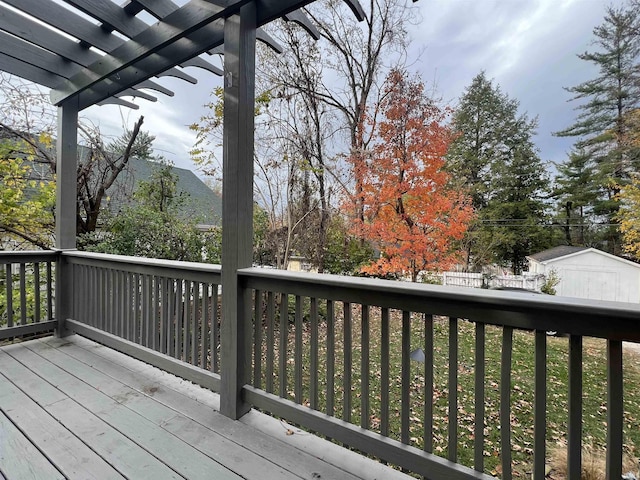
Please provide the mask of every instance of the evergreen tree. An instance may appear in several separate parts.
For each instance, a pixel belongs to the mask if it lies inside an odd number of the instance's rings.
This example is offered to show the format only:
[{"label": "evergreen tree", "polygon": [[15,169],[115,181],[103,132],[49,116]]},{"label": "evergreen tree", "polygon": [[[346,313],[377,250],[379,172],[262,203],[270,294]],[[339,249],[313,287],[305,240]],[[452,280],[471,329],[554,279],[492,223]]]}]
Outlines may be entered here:
[{"label": "evergreen tree", "polygon": [[558,218],[561,223],[564,234],[564,242],[568,245],[576,245],[585,246],[594,244],[597,233],[592,225],[592,220],[595,215],[593,206],[601,193],[595,180],[594,166],[588,154],[583,151],[575,151],[570,153],[568,161],[557,166],[558,174],[553,195],[557,199]]},{"label": "evergreen tree", "polygon": [[509,266],[515,274],[520,274],[524,269],[526,262],[526,256],[549,247],[551,243],[551,232],[545,222],[546,206],[544,200],[548,185],[544,167],[531,140],[532,132],[535,122],[520,126],[522,130],[506,141],[512,148],[506,156],[494,164],[492,170],[493,180],[490,185],[490,194],[487,206],[481,212],[483,220],[480,232],[483,244],[492,244],[493,261],[504,266]]},{"label": "evergreen tree", "polygon": [[[619,202],[616,197],[621,187],[629,182],[630,175],[640,167],[640,156],[637,149],[629,148],[628,140],[632,126],[630,113],[640,106],[640,11],[631,6],[626,9],[609,7],[602,24],[593,30],[597,51],[577,55],[582,59],[598,67],[598,76],[569,89],[575,95],[574,100],[584,101],[578,108],[580,112],[575,123],[555,135],[576,137],[575,150],[586,157],[585,162],[593,171],[591,191],[599,193],[592,203],[593,216],[591,222],[613,227],[604,229],[600,247],[614,253],[620,253],[619,233],[615,225]],[[565,177],[561,171],[564,182],[578,188],[570,177]],[[571,157],[565,166],[572,162]]]},{"label": "evergreen tree", "polygon": [[459,135],[453,143],[447,155],[448,169],[463,188],[471,194],[478,219],[466,235],[467,269],[479,270],[485,265],[494,262],[511,266],[516,273],[522,270],[525,256],[548,245],[548,235],[543,227],[545,206],[543,199],[547,186],[545,170],[532,142],[537,122],[518,112],[519,102],[510,98],[481,71],[467,88],[454,115],[453,128]]}]

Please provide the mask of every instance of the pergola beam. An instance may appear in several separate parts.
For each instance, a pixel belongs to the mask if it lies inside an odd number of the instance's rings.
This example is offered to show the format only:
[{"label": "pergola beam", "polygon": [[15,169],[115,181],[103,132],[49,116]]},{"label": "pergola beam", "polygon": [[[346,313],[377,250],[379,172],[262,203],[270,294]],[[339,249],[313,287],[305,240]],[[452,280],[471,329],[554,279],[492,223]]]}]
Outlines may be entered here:
[{"label": "pergola beam", "polygon": [[[222,18],[234,13],[242,4],[251,3],[246,0],[229,0],[225,9],[211,5],[201,11],[202,0],[194,0],[167,17],[161,22],[151,27],[140,37],[133,39],[132,46],[120,47],[124,50],[118,49],[94,69],[88,70],[66,82],[63,88],[52,91],[52,101],[57,104],[74,95],[79,96],[79,109],[83,109],[118,93],[120,88],[129,87],[158,74],[175,65],[222,45],[224,24]],[[310,3],[313,0],[256,0],[257,18],[257,25],[261,26],[278,17],[294,11]],[[105,84],[105,80],[117,76],[120,87]],[[178,25],[186,28],[178,33],[171,28]],[[147,40],[151,43],[141,47],[140,43]]]},{"label": "pergola beam", "polygon": [[[227,9],[212,4],[205,0],[191,0],[190,2],[166,17],[163,21],[151,26],[116,49],[99,61],[94,63],[86,70],[74,75],[58,89],[51,94],[53,103],[58,104],[75,95],[96,85],[100,88],[99,83],[112,77],[118,77],[120,72],[128,67],[144,62],[150,56],[157,53],[163,56],[162,52],[172,46],[194,31],[224,17]],[[197,55],[182,56],[176,61],[175,57],[169,57],[163,60],[173,65],[189,59]],[[234,7],[239,7],[249,0],[235,0],[230,2]],[[138,81],[145,80],[150,77],[144,72],[145,78],[139,78]]]},{"label": "pergola beam", "polygon": [[[126,41],[112,34],[82,17],[55,3],[49,1],[35,0],[2,0],[7,4],[42,22],[67,34],[85,44],[93,46],[99,50],[107,53],[123,45]],[[175,68],[171,68],[157,76],[165,75],[176,76],[195,84],[195,79]],[[147,87],[163,93],[167,89],[157,84]],[[78,46],[88,51],[89,49],[79,44]],[[124,88],[134,87],[132,84]],[[1,8],[0,11],[9,11]],[[37,25],[36,21],[32,23]]]}]

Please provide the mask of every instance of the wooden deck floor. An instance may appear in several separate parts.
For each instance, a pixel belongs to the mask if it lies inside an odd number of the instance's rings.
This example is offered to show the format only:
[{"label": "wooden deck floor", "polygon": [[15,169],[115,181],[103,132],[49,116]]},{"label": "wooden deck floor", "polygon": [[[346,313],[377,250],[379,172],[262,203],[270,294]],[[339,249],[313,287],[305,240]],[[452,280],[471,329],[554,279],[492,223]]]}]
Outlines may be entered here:
[{"label": "wooden deck floor", "polygon": [[253,410],[239,421],[232,421],[218,413],[219,399],[217,395],[167,373],[78,336],[63,339],[49,338],[0,347],[0,480],[47,479],[215,479],[399,479],[408,477],[396,471],[307,433],[298,431]]}]

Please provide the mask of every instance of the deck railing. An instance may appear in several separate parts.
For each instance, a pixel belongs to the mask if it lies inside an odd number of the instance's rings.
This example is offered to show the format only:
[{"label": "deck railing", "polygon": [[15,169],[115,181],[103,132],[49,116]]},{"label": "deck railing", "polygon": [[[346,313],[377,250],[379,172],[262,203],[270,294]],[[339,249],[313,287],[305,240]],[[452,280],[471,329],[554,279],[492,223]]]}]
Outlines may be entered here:
[{"label": "deck railing", "polygon": [[[296,273],[252,268],[238,271],[239,301],[251,298],[250,315],[243,319],[252,338],[238,339],[243,345],[220,345],[220,267],[79,252],[2,253],[3,272],[10,272],[9,301],[21,307],[13,310],[12,329],[51,328],[56,324],[53,298],[55,265],[62,265],[69,276],[63,279],[71,299],[68,316],[60,329],[78,333],[222,393],[219,364],[238,351],[247,351],[246,364],[250,366],[251,379],[244,378],[241,401],[426,478],[490,478],[487,473],[506,479],[523,474],[522,464],[530,463],[524,473],[542,480],[545,476],[550,410],[549,381],[555,381],[547,352],[564,344],[566,381],[558,388],[564,389],[566,425],[561,435],[568,443],[568,478],[580,478],[584,418],[588,415],[602,415],[607,454],[607,478],[621,478],[624,427],[622,341],[640,342],[640,309],[632,305],[507,292],[411,284],[370,279]],[[604,401],[596,413],[583,399],[583,348],[591,348],[593,341],[589,336],[606,343]],[[527,421],[531,425],[518,433],[528,438],[515,438],[512,424]],[[6,339],[18,331],[2,328],[0,332]],[[528,351],[526,359],[514,358],[514,352]],[[548,339],[549,330],[567,337]],[[531,371],[521,371],[522,363],[533,364]],[[33,299],[33,315],[26,314]],[[29,290],[32,283],[41,287]]]},{"label": "deck railing", "polygon": [[[480,478],[485,470],[485,458],[497,454],[501,462],[492,471],[505,479],[513,478],[513,453],[525,451],[520,457],[529,457],[530,465],[518,473],[544,479],[547,447],[547,351],[549,330],[569,337],[552,341],[568,343],[567,411],[568,478],[580,478],[581,468],[583,407],[582,366],[583,337],[606,339],[606,418],[607,478],[620,478],[623,452],[622,340],[640,342],[640,310],[638,306],[518,293],[444,287],[324,275],[310,275],[259,269],[240,270],[241,285],[254,292],[253,383],[245,388],[246,399],[253,405],[428,478]],[[525,378],[513,378],[521,359],[513,359],[514,339],[527,348],[534,370]],[[513,438],[512,423],[530,416],[529,439]],[[472,357],[461,358],[461,343],[471,344]],[[498,437],[498,447],[487,445],[493,429]],[[390,350],[391,345],[400,345],[399,351]],[[488,371],[495,361],[500,368]],[[583,414],[602,414],[600,410]]]},{"label": "deck railing", "polygon": [[55,328],[54,276],[59,253],[52,251],[34,252],[0,252],[0,340],[15,338],[51,331]]},{"label": "deck railing", "polygon": [[72,308],[68,328],[119,349],[129,354],[211,388],[218,388],[220,365],[220,325],[219,318],[220,266],[197,263],[159,260],[83,252],[65,252],[64,259],[71,267],[73,282]]}]

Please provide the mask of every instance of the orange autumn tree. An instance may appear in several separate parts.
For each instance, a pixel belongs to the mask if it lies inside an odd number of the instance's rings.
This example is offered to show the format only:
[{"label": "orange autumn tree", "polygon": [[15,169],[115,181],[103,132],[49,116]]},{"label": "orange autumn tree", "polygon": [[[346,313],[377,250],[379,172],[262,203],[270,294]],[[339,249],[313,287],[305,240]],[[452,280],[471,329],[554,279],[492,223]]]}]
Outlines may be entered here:
[{"label": "orange autumn tree", "polygon": [[412,281],[416,282],[419,271],[446,270],[460,258],[456,242],[461,239],[473,214],[468,196],[450,189],[448,175],[443,169],[445,155],[454,135],[445,123],[448,112],[440,108],[425,95],[423,82],[408,76],[406,72],[393,69],[386,79],[383,99],[378,106],[382,115],[375,128],[377,140],[372,149],[370,158],[359,173],[363,184],[364,221],[355,219],[354,230],[381,250],[381,258],[362,269],[363,273],[375,275],[411,274]]}]

